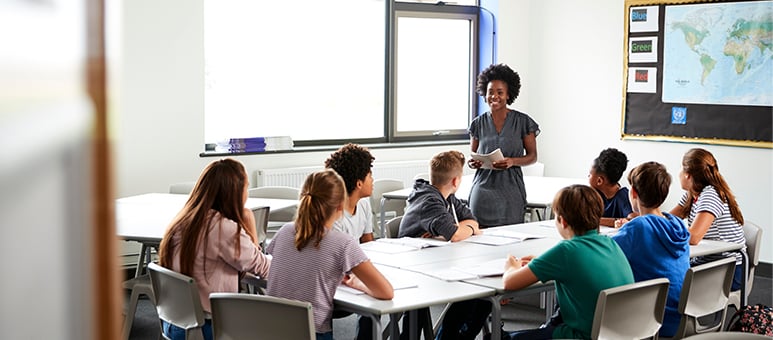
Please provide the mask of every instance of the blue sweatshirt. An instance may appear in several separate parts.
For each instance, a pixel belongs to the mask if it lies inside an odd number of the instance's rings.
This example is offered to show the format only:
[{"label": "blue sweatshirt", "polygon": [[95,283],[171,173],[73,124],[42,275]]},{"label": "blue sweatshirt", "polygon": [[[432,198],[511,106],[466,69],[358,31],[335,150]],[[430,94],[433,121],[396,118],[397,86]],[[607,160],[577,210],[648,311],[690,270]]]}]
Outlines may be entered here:
[{"label": "blue sweatshirt", "polygon": [[680,218],[664,212],[664,217],[653,215],[646,215],[637,217],[625,224],[613,238],[623,251],[630,264],[636,282],[657,278],[666,277],[670,282],[668,296],[663,323],[659,333],[662,337],[672,337],[678,328],[681,316],[678,312],[679,300],[684,277],[690,265],[689,256],[690,251],[689,246],[690,233]]}]

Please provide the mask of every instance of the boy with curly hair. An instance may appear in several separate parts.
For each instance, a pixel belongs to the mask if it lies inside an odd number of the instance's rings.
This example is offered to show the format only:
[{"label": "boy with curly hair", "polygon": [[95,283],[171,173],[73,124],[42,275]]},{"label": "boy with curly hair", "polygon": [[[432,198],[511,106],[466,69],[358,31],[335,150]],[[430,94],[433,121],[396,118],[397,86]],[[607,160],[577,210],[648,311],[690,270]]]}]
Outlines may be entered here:
[{"label": "boy with curly hair", "polygon": [[371,154],[367,148],[349,142],[330,155],[325,162],[325,167],[336,171],[344,180],[348,197],[342,217],[334,223],[333,228],[348,234],[363,243],[373,241],[373,221],[369,197],[373,191],[372,164],[375,158]]}]

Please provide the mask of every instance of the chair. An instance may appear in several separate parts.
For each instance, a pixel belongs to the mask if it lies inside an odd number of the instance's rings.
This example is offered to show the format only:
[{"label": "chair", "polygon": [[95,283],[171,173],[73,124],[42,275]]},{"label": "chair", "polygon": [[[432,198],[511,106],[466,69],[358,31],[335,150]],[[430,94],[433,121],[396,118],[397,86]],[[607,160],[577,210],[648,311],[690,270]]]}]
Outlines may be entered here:
[{"label": "chair", "polygon": [[[714,261],[689,268],[685,276],[680,296],[678,311],[682,315],[679,327],[674,336],[675,340],[696,334],[721,331],[726,316],[727,304],[735,268],[735,257],[729,257],[724,259]],[[707,320],[712,315],[713,319]]]},{"label": "chair", "polygon": [[149,275],[144,273],[143,275],[127,280],[122,283],[123,288],[131,290],[131,292],[125,317],[122,330],[122,339],[128,340],[130,335],[133,322],[136,312],[138,301],[140,296],[143,295],[147,296],[151,302],[155,305],[155,299]]},{"label": "chair", "polygon": [[[748,296],[752,289],[756,266],[759,264],[759,256],[762,238],[762,228],[755,224],[748,221],[746,221],[743,227],[746,240],[746,252],[748,257],[746,262],[748,267],[747,275],[745,285],[746,283],[745,295]],[[741,290],[737,290],[730,293],[728,304],[734,306],[736,310],[740,310],[742,306],[741,301]]]},{"label": "chair", "polygon": [[254,215],[256,226],[257,235],[256,235],[262,250],[265,250],[266,241],[267,239],[270,210],[270,207],[266,206],[262,207],[254,208],[252,211]]},{"label": "chair", "polygon": [[252,339],[257,338],[270,340],[297,339],[316,339],[313,312],[311,303],[270,296],[232,293],[211,293],[210,298],[212,313],[213,339],[220,340]]},{"label": "chair", "polygon": [[413,177],[413,181],[417,180],[418,179],[423,179],[427,181],[431,180],[430,179],[430,177],[429,173],[418,173]]},{"label": "chair", "polygon": [[[383,193],[402,189],[405,187],[402,180],[386,178],[373,180],[373,191],[370,198],[372,212],[374,215],[374,226],[376,226],[374,232],[377,230],[379,234],[382,232],[381,223],[381,214],[392,214],[388,212],[394,212],[394,216],[398,216],[403,215],[405,206],[405,200],[386,200],[382,212],[381,202]],[[386,237],[384,235],[376,235],[379,237]]]},{"label": "chair", "polygon": [[156,303],[156,309],[160,319],[181,328],[185,329],[186,335],[186,339],[203,339],[201,328],[205,323],[203,310],[201,304],[198,288],[193,278],[173,271],[160,266],[154,263],[149,263],[147,268],[150,275],[150,279]]},{"label": "chair", "polygon": [[176,194],[189,194],[191,193],[196,182],[180,182],[182,183],[177,183],[170,185],[169,192],[169,193]]},{"label": "chair", "polygon": [[390,238],[396,238],[398,237],[399,227],[403,216],[398,216],[396,217],[391,219],[385,223],[385,227],[386,235],[383,237]]},{"label": "chair", "polygon": [[[300,189],[287,186],[262,186],[248,189],[248,196],[256,198],[266,198],[285,199],[298,200],[300,195]],[[267,231],[277,232],[275,231],[286,223],[294,220],[297,208],[294,206],[269,212],[269,221],[267,227]]]},{"label": "chair", "polygon": [[657,339],[658,333],[662,324],[668,292],[669,282],[667,278],[658,278],[602,290],[599,294],[595,310],[591,334],[591,339],[637,339],[650,338]]},{"label": "chair", "polygon": [[737,332],[717,332],[713,333],[705,333],[693,335],[684,339],[695,340],[725,340],[729,339],[736,340],[760,340],[765,339],[770,340],[770,337],[764,335],[751,333]]}]

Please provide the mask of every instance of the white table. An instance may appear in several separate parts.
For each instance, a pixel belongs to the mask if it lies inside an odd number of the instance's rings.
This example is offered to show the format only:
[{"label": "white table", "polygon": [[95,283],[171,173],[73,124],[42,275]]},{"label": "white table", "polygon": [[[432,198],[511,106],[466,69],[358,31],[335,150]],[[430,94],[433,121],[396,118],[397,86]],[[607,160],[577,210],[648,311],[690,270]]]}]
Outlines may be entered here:
[{"label": "white table", "polygon": [[[135,275],[139,276],[142,272],[146,263],[150,262],[150,248],[158,246],[168,226],[176,215],[184,206],[189,196],[184,194],[154,193],[144,194],[117,199],[115,207],[117,236],[123,240],[140,242],[142,246]],[[245,207],[251,209],[268,206],[272,210],[287,208],[297,205],[297,200],[255,198],[248,198]]]},{"label": "white table", "polygon": [[[438,281],[446,282],[424,274],[435,268],[451,268],[459,266],[469,266],[501,258],[503,266],[507,255],[522,257],[526,255],[540,255],[562,240],[555,227],[555,220],[547,220],[514,225],[509,225],[484,229],[484,235],[486,231],[503,230],[510,230],[544,237],[498,246],[486,245],[462,241],[439,247],[434,247],[394,254],[381,253],[365,250],[371,260],[382,268],[391,267],[395,270],[402,270],[403,275],[409,275],[413,280],[423,276],[432,280],[426,281],[428,285]],[[498,339],[500,335],[501,309],[500,302],[504,299],[538,293],[548,293],[545,305],[547,320],[553,313],[554,286],[553,282],[538,282],[526,288],[515,291],[505,291],[501,276],[494,276],[453,282],[494,290],[492,294],[481,297],[492,301],[492,339]],[[703,240],[697,245],[690,247],[690,256],[692,257],[728,251],[739,251],[743,245],[713,240]],[[609,235],[613,234],[616,229],[603,227],[602,232]],[[460,300],[437,302],[436,304],[460,301]],[[460,291],[469,287],[459,286]]]},{"label": "white table", "polygon": [[[389,331],[390,339],[399,339],[398,321],[403,312],[420,310],[431,306],[479,298],[487,298],[495,293],[494,289],[469,284],[461,282],[448,282],[417,273],[382,265],[377,265],[378,269],[388,278],[399,276],[401,281],[407,281],[415,283],[416,287],[400,289],[395,289],[393,300],[379,300],[365,294],[355,294],[339,289],[334,298],[336,309],[347,311],[370,317],[373,322],[373,339],[382,339],[381,315],[386,315],[390,316]],[[411,313],[410,320],[402,320],[410,323],[410,330],[418,327],[415,313]],[[434,338],[434,335],[428,334],[432,329],[425,329],[425,337]],[[411,331],[411,338],[415,337],[416,332]]]},{"label": "white table", "polygon": [[[526,191],[527,201],[527,208],[533,208],[543,210],[543,218],[547,219],[551,217],[550,208],[555,195],[559,190],[567,186],[575,184],[587,184],[587,178],[546,177],[540,176],[523,176]],[[380,220],[382,228],[382,235],[384,235],[385,217],[384,206],[387,200],[406,200],[413,189],[411,187],[394,191],[383,193],[381,201],[380,212]],[[474,174],[463,175],[461,184],[455,195],[456,197],[465,201],[468,199],[472,186]]]}]

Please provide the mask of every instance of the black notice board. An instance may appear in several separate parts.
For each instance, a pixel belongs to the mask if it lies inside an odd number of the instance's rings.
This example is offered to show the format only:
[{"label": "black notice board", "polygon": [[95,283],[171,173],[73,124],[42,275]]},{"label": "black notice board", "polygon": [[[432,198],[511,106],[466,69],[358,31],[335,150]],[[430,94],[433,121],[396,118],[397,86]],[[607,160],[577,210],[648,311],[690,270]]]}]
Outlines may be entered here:
[{"label": "black notice board", "polygon": [[[773,106],[762,105],[758,102],[753,105],[733,104],[709,104],[670,102],[663,102],[665,12],[669,6],[688,6],[709,4],[713,7],[727,5],[741,5],[750,4],[768,6],[773,14],[773,1],[660,1],[626,0],[624,75],[622,134],[623,139],[637,139],[734,145],[773,148]],[[637,26],[631,32],[631,26],[642,24],[631,19],[640,19],[646,15],[643,9],[657,9],[657,22],[650,17],[651,25],[657,24],[656,31],[641,31],[641,26]],[[651,48],[650,58],[641,58],[642,53],[631,54],[630,50],[639,52]],[[644,91],[632,92],[642,83],[649,87]],[[763,76],[773,84],[773,73]],[[773,26],[759,26],[763,31],[769,29]],[[773,52],[773,46],[770,51],[764,50],[764,53]],[[648,41],[652,46],[648,48]]]}]

